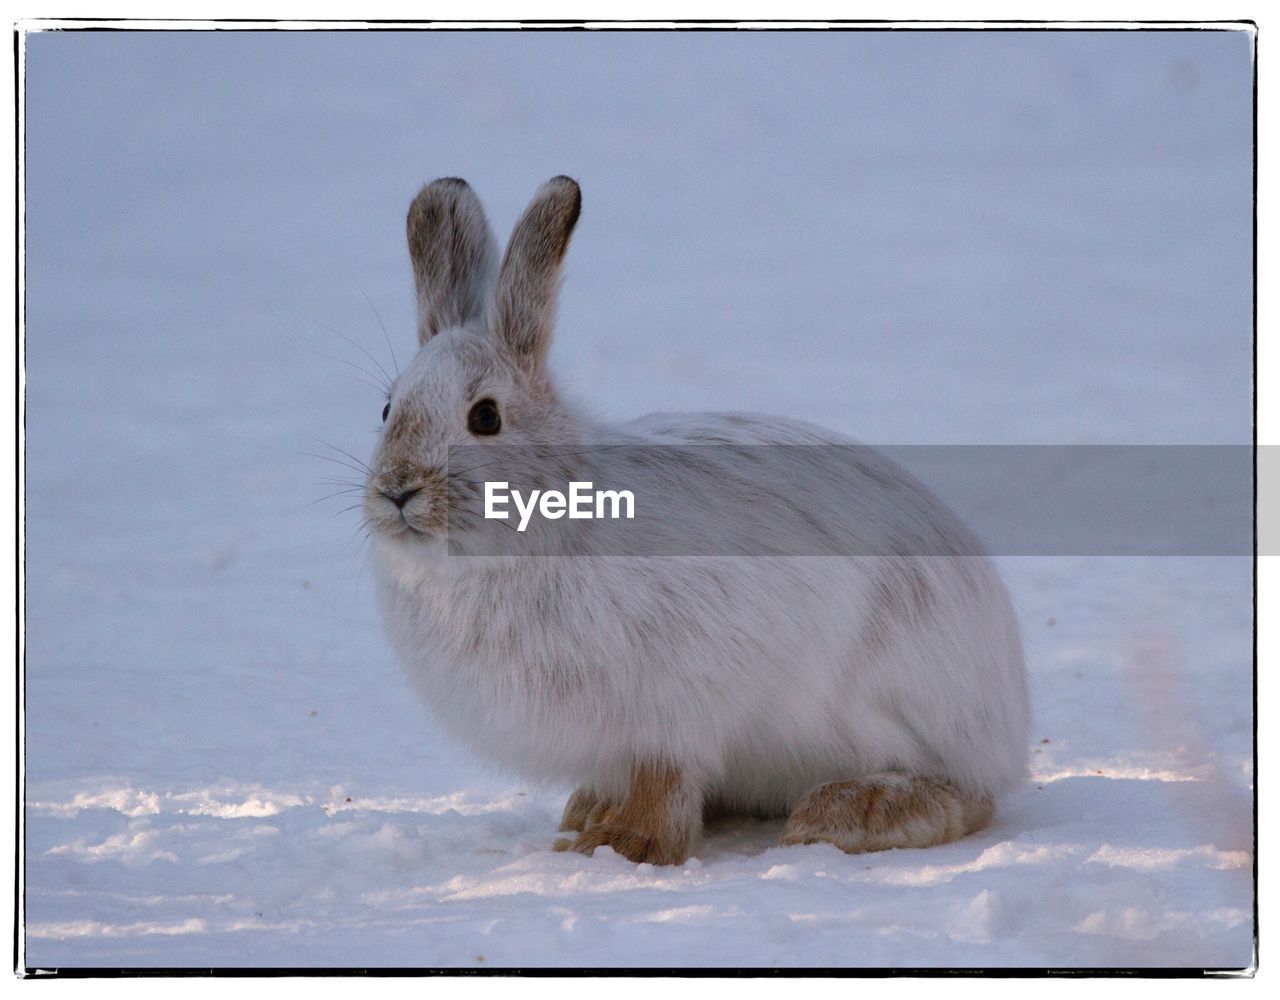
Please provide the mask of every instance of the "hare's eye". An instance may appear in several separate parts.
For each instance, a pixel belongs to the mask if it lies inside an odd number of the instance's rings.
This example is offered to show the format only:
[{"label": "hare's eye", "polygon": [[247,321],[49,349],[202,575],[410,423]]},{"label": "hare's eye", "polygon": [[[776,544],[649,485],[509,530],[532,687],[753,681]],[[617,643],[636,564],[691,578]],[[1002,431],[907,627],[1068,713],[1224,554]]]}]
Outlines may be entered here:
[{"label": "hare's eye", "polygon": [[491,399],[483,399],[474,404],[470,411],[468,419],[468,426],[471,433],[478,435],[492,435],[498,433],[502,424],[496,403]]},{"label": "hare's eye", "polygon": [[382,421],[385,423],[388,418],[390,409],[390,401],[384,406],[382,413]]}]

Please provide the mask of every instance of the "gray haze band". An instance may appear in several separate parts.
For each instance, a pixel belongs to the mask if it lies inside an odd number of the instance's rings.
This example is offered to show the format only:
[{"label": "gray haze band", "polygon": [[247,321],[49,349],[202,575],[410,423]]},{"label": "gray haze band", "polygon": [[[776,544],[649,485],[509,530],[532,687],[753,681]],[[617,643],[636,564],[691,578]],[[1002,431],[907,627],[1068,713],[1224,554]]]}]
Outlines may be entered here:
[{"label": "gray haze band", "polygon": [[[686,446],[471,446],[449,449],[449,551],[455,555],[758,556],[1010,555],[1065,556],[1250,556],[1254,554],[1254,448],[1234,445],[1016,446],[712,445]],[[483,518],[483,482],[504,481],[527,497],[532,489],[568,492],[570,481],[590,481],[594,490],[632,491],[635,519],[546,520],[535,511],[523,533],[516,530],[518,512],[508,501],[509,521]],[[886,505],[910,508],[924,492],[940,499],[970,531],[959,538],[927,531],[898,533],[892,542],[869,541],[854,525],[865,523]]]}]

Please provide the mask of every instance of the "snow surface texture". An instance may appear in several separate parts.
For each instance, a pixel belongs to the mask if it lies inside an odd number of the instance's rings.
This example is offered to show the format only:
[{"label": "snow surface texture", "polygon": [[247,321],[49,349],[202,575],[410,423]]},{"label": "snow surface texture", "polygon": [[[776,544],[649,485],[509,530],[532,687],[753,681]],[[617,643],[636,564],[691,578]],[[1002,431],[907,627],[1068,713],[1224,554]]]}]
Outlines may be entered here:
[{"label": "snow surface texture", "polygon": [[566,171],[585,191],[551,360],[568,390],[619,419],[658,409],[750,409],[819,422],[874,443],[1249,443],[1251,420],[1251,55],[1244,33],[1057,34],[46,34],[27,39],[27,357],[26,956],[28,966],[1247,966],[1253,950],[1251,565],[1241,558],[1001,558],[1023,621],[1035,709],[1032,781],[1005,801],[989,830],[941,848],[848,857],[830,846],[776,847],[781,823],[739,822],[712,828],[686,866],[660,869],[550,851],[565,789],[530,789],[451,746],[412,697],[380,634],[355,513],[316,481],[348,471],[308,454],[370,454],[384,398],[347,364],[393,366],[373,305],[402,363],[412,350],[412,294],[401,226],[417,186],[438,175],[468,177],[504,234],[540,181]]}]

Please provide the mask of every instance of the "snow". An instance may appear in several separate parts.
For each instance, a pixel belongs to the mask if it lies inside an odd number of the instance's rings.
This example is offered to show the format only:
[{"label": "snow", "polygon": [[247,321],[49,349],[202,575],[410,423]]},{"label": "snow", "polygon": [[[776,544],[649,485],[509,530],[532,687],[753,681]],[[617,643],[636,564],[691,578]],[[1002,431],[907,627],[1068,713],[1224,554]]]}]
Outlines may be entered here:
[{"label": "snow", "polygon": [[1035,715],[1031,781],[1004,801],[987,831],[939,848],[848,857],[828,846],[778,847],[779,822],[722,822],[683,867],[636,866],[603,849],[590,859],[550,849],[566,789],[530,788],[452,746],[412,697],[379,632],[356,514],[316,480],[348,476],[334,447],[367,458],[384,400],[348,364],[392,367],[411,353],[413,320],[402,216],[418,184],[441,174],[468,177],[504,232],[542,179],[566,171],[582,181],[585,210],[571,250],[553,363],[566,386],[600,413],[621,418],[659,409],[736,409],[787,414],[883,444],[1247,444],[1251,439],[1251,54],[1243,33],[405,34],[49,33],[27,37],[25,964],[29,966],[1249,966],[1253,947],[1252,567],[1246,558],[1002,557],[1025,633]]}]

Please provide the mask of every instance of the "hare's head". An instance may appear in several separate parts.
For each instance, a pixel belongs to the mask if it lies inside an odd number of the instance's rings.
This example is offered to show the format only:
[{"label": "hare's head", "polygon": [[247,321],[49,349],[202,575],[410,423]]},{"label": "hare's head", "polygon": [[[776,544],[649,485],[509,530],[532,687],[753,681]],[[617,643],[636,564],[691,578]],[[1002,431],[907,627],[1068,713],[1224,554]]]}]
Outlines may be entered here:
[{"label": "hare's head", "polygon": [[370,527],[379,535],[414,540],[437,536],[473,495],[484,476],[465,469],[448,470],[449,449],[464,446],[558,444],[573,442],[577,428],[558,400],[545,370],[553,327],[561,266],[581,206],[580,190],[574,181],[561,175],[543,184],[517,224],[499,267],[495,239],[477,196],[462,179],[440,179],[424,187],[409,207],[407,233],[417,295],[419,352],[392,385],[384,414],[384,427],[366,486],[363,506]]}]

